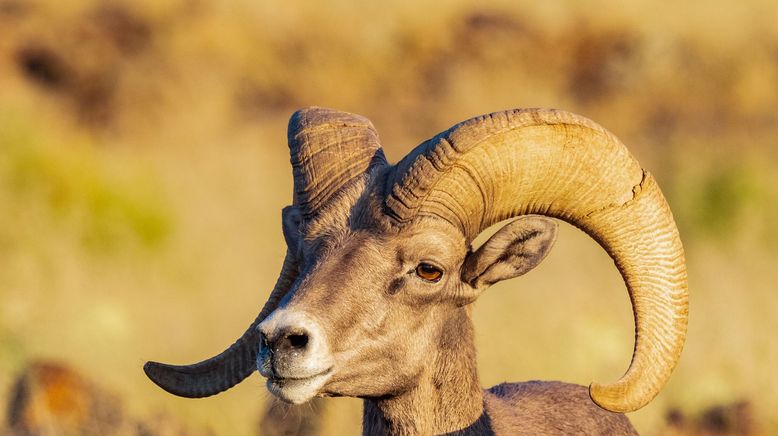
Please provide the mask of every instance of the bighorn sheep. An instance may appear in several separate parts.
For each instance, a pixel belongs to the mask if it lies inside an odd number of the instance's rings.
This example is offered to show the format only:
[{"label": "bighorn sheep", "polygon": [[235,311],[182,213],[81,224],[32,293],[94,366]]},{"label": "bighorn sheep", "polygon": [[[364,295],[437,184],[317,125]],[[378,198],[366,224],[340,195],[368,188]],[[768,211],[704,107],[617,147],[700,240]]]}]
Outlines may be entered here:
[{"label": "bighorn sheep", "polygon": [[[290,120],[288,135],[294,179],[294,203],[282,210],[283,231],[288,248],[279,280],[256,320],[236,343],[214,358],[192,365],[178,367],[149,361],[143,369],[153,381],[168,392],[185,397],[211,396],[235,385],[258,368],[272,393],[287,402],[302,403],[316,396],[350,396],[364,398],[363,426],[365,434],[541,434],[573,431],[593,434],[635,432],[623,412],[633,411],[650,402],[666,382],[679,357],[685,337],[688,317],[687,282],[683,250],[671,212],[656,182],[612,134],[588,119],[564,111],[536,109],[499,112],[467,120],[422,143],[396,165],[387,164],[372,123],[360,116],[316,107],[299,110]],[[556,382],[505,383],[482,392],[477,378],[470,304],[493,283],[524,274],[543,259],[555,239],[556,223],[548,217],[559,218],[585,231],[609,253],[624,278],[632,302],[636,326],[635,349],[628,371],[614,384],[593,383],[589,388]],[[486,226],[517,216],[480,247],[471,249],[470,243]]]}]

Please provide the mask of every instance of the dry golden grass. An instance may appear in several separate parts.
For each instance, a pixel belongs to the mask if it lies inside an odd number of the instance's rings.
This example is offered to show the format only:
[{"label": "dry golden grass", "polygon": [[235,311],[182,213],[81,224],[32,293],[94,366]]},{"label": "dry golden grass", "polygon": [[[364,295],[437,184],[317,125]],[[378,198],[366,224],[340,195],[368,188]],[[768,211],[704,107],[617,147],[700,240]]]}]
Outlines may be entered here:
[{"label": "dry golden grass", "polygon": [[[255,434],[261,406],[268,396],[258,375],[219,397],[195,401],[168,396],[145,379],[140,366],[147,359],[184,363],[207,357],[231,343],[254,317],[276,276],[284,252],[279,210],[291,200],[291,176],[285,142],[286,120],[295,108],[313,104],[362,113],[375,121],[391,160],[397,160],[416,143],[469,116],[510,107],[555,106],[584,114],[613,130],[657,177],[670,199],[687,248],[691,294],[690,332],[680,365],[659,398],[630,417],[644,434],[661,434],[666,411],[673,406],[693,413],[715,404],[751,401],[763,433],[778,433],[778,382],[773,375],[778,364],[778,299],[774,267],[778,257],[778,28],[778,11],[770,1],[665,3],[631,1],[617,9],[611,3],[497,2],[487,7],[475,1],[354,3],[266,2],[143,1],[131,2],[0,0],[0,392],[7,392],[11,378],[29,360],[40,356],[64,359],[120,393],[133,413],[148,416],[161,409],[219,434]],[[581,233],[565,226],[553,254],[533,273],[490,290],[478,303],[475,312],[482,383],[487,386],[506,380],[557,379],[581,383],[615,380],[628,365],[632,344],[632,323],[627,296],[607,255]],[[327,434],[356,433],[361,423],[358,400],[329,400],[324,425]]]}]

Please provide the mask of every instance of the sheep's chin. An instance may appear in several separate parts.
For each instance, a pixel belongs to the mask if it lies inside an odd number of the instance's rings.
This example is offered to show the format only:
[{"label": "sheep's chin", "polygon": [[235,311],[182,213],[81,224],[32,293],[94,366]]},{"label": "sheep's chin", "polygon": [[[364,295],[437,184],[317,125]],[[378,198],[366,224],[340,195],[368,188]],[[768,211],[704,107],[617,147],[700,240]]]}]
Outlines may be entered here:
[{"label": "sheep's chin", "polygon": [[294,404],[302,404],[314,398],[320,391],[330,377],[329,372],[302,379],[277,379],[269,378],[267,381],[267,387],[270,392],[277,397],[286,402]]}]

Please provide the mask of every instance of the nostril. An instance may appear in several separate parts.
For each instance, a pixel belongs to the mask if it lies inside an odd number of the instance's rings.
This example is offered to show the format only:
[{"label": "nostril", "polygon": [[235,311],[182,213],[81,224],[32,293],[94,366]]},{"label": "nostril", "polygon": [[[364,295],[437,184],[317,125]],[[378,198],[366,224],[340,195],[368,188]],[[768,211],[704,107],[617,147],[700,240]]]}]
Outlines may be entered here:
[{"label": "nostril", "polygon": [[286,337],[286,338],[291,348],[296,349],[301,349],[305,347],[308,343],[309,338],[307,334],[301,333],[291,334]]},{"label": "nostril", "polygon": [[312,330],[308,328],[302,323],[294,323],[297,325],[284,325],[275,328],[268,332],[260,332],[260,342],[261,346],[266,348],[270,354],[280,358],[285,354],[289,353],[297,355],[301,355],[307,353],[310,348],[314,346],[317,340],[315,336],[311,334]]}]

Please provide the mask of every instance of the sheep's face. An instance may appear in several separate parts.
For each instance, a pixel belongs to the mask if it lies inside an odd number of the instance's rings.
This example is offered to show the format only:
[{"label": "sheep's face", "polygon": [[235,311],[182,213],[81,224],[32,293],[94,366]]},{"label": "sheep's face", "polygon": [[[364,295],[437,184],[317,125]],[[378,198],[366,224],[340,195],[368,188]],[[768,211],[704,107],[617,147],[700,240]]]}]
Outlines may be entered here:
[{"label": "sheep's face", "polygon": [[475,252],[471,251],[462,233],[443,220],[430,218],[420,219],[398,231],[346,227],[312,238],[299,238],[286,229],[287,242],[299,249],[300,275],[280,305],[259,327],[262,337],[257,365],[272,393],[289,402],[302,403],[317,395],[339,395],[361,397],[378,397],[398,394],[412,388],[429,367],[440,346],[447,323],[463,314],[463,306],[473,301],[481,291],[496,281],[522,274],[542,259],[554,238],[556,225],[548,219],[532,217],[508,225]]}]

